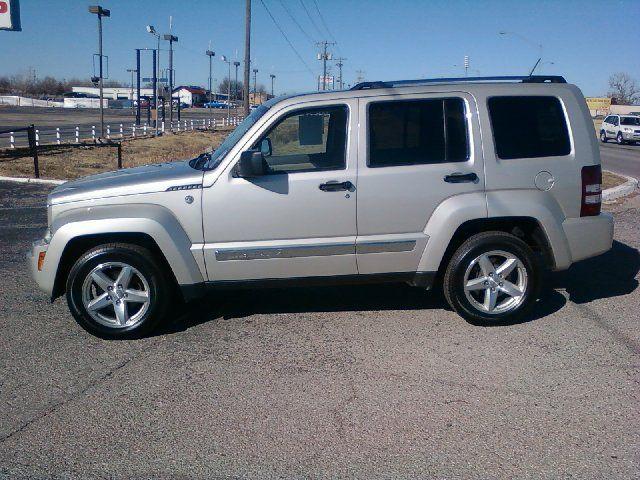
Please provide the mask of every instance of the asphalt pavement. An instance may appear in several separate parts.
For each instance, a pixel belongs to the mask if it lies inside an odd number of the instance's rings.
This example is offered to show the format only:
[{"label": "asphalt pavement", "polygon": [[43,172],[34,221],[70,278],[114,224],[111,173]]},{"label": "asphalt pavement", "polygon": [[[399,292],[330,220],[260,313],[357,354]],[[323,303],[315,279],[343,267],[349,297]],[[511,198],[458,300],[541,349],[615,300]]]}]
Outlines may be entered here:
[{"label": "asphalt pavement", "polygon": [[412,478],[640,478],[640,430],[639,225],[640,201],[637,196],[615,207],[616,239],[611,252],[547,277],[544,293],[531,317],[518,325],[488,328],[470,326],[448,309],[440,296],[402,285],[307,288],[223,293],[191,305],[156,336],[138,341],[101,341],[76,326],[62,298],[51,304],[30,279],[23,256],[30,242],[40,236],[46,225],[45,186],[0,183],[0,478],[236,478],[307,477]]},{"label": "asphalt pavement", "polygon": [[640,144],[632,145],[619,145],[609,142],[600,146],[601,161],[604,169],[635,178],[640,180]]}]

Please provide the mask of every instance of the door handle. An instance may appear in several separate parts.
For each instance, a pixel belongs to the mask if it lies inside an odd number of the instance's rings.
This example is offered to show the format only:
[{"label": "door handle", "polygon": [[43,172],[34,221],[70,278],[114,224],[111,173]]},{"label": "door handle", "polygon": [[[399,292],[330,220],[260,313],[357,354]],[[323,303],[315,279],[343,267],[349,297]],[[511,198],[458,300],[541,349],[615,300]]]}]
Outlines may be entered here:
[{"label": "door handle", "polygon": [[469,173],[465,174],[457,172],[445,176],[444,181],[448,183],[474,183],[478,181],[478,177],[476,173]]},{"label": "door handle", "polygon": [[340,182],[333,181],[327,182],[319,185],[319,189],[325,192],[346,191],[350,191],[354,186],[351,181]]}]

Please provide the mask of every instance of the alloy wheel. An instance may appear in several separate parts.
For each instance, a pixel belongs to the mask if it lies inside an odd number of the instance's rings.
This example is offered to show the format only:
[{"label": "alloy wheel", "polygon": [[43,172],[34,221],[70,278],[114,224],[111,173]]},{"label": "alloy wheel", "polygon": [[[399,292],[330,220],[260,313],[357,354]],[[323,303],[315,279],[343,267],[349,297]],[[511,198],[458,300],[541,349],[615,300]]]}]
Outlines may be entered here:
[{"label": "alloy wheel", "polygon": [[483,253],[472,260],[467,267],[464,276],[464,288],[465,296],[472,306],[481,312],[492,315],[503,314],[514,310],[520,306],[524,300],[528,282],[527,271],[522,261],[513,254],[502,250],[495,250]]},{"label": "alloy wheel", "polygon": [[133,326],[140,322],[150,306],[151,300],[151,295],[148,281],[137,269],[125,263],[119,262],[106,262],[98,265],[90,271],[83,282],[82,291],[82,302],[89,315],[100,324],[110,328],[123,328]]}]

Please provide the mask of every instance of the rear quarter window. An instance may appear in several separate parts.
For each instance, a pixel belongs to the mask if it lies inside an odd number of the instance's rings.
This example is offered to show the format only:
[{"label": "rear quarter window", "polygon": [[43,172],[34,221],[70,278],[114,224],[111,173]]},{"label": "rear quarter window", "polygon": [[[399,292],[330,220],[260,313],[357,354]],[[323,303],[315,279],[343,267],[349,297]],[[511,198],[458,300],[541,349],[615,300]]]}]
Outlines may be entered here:
[{"label": "rear quarter window", "polygon": [[569,155],[571,149],[569,134],[565,114],[559,99],[551,96],[503,96],[488,98],[488,107],[493,133],[497,156],[502,159],[531,158]]}]

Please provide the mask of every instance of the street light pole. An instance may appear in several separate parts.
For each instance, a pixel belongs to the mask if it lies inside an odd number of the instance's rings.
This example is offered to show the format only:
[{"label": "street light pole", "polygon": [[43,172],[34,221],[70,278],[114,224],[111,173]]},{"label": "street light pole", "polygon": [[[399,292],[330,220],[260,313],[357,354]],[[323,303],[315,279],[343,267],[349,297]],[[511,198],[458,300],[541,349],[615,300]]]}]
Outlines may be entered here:
[{"label": "street light pole", "polygon": [[204,53],[209,57],[209,94],[208,98],[210,103],[212,100],[211,96],[212,94],[212,59],[214,55],[215,57],[215,52],[211,51],[212,50],[208,50]]},{"label": "street light pole", "polygon": [[231,85],[231,63],[230,59],[226,56],[222,54],[221,59],[221,60],[227,63],[228,67],[228,85],[227,108],[227,121],[229,124],[230,120],[230,107]]},{"label": "street light pole", "polygon": [[137,69],[127,69],[126,71],[129,73],[131,73],[131,85],[130,83],[131,89],[131,96],[130,94],[131,99],[132,111],[134,110],[134,104],[133,100],[134,94],[134,73],[138,72],[137,71]]},{"label": "street light pole", "polygon": [[237,100],[238,94],[238,69],[240,65],[240,61],[234,61],[233,63],[235,67],[235,77],[234,90],[233,97],[234,95],[234,100]]},{"label": "street light pole", "polygon": [[155,122],[155,132],[158,136],[158,105],[159,89],[158,85],[160,74],[159,76],[160,68],[160,36],[155,29],[153,25],[148,25],[146,28],[148,33],[152,34],[156,38],[157,42],[157,54],[154,53],[154,80],[153,84],[154,96]]},{"label": "street light pole", "polygon": [[258,69],[256,68],[253,69],[254,77],[254,87],[253,91],[254,95],[254,103],[255,101],[255,97],[257,93],[257,77]]},{"label": "street light pole", "polygon": [[173,82],[174,78],[173,65],[173,42],[178,42],[178,37],[171,34],[164,34],[164,40],[169,41],[169,95],[170,117],[170,125],[172,125],[173,115]]},{"label": "street light pole", "polygon": [[273,98],[274,96],[274,80],[276,77],[276,75],[272,74],[270,74],[271,82],[271,94]]},{"label": "street light pole", "polygon": [[102,17],[110,17],[110,10],[104,9],[100,6],[89,6],[89,12],[98,16],[98,36],[99,58],[99,85],[100,107],[101,131],[101,138],[104,138],[104,117],[103,94],[103,58],[102,35]]}]

